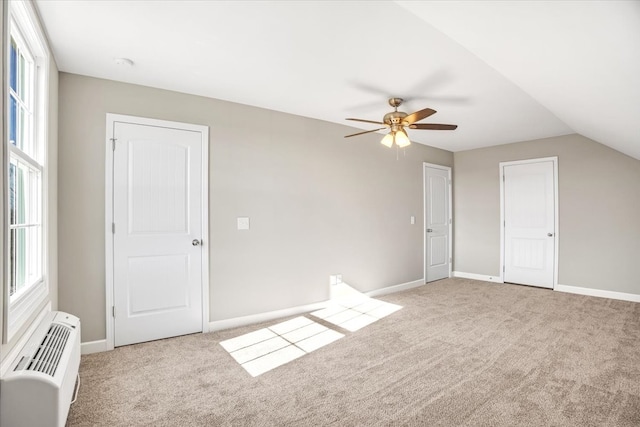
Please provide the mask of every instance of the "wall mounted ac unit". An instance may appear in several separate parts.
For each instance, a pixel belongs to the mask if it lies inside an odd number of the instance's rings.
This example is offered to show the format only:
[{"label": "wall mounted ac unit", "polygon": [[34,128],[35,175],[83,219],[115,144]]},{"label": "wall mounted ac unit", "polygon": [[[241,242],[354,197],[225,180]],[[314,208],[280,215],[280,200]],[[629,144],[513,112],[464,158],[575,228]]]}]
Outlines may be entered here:
[{"label": "wall mounted ac unit", "polygon": [[46,315],[0,382],[0,425],[4,427],[40,427],[49,426],[64,427],[72,400],[80,363],[80,320],[75,316],[61,312],[51,312]]}]

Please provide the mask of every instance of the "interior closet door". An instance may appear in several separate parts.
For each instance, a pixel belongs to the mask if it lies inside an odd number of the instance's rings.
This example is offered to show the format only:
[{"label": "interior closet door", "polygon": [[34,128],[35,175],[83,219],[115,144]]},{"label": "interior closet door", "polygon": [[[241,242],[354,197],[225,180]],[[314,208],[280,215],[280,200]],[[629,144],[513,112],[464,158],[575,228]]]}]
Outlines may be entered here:
[{"label": "interior closet door", "polygon": [[113,164],[113,253],[114,345],[118,346],[203,331],[203,308],[202,245],[203,241],[202,176],[202,134],[194,131],[135,123],[115,122],[113,132],[114,145]]},{"label": "interior closet door", "polygon": [[501,168],[503,173],[504,225],[504,282],[551,288],[554,286],[556,222],[554,161],[540,161],[526,163],[505,165]]},{"label": "interior closet door", "polygon": [[425,281],[429,282],[449,277],[451,264],[450,253],[450,218],[450,169],[443,167],[434,167],[425,165],[425,231]]}]

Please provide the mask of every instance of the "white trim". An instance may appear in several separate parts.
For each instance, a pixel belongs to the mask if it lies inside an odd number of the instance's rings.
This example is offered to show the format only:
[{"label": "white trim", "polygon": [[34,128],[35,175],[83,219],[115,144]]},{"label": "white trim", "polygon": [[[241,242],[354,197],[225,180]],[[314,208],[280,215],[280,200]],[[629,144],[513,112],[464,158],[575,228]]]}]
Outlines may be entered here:
[{"label": "white trim", "polygon": [[[48,277],[49,273],[49,186],[48,141],[49,69],[49,58],[51,54],[43,28],[33,2],[12,1],[4,11],[7,15],[2,26],[6,40],[2,50],[5,54],[13,28],[25,49],[23,53],[31,57],[32,63],[33,92],[29,95],[32,99],[33,139],[40,144],[40,152],[34,153],[35,160],[26,156],[19,150],[14,150],[8,142],[8,123],[4,128],[6,141],[2,148],[3,152],[3,193],[4,200],[8,201],[8,164],[12,154],[29,165],[40,171],[40,181],[41,245],[40,252],[41,272],[40,283],[33,285],[21,296],[12,302],[9,295],[8,274],[8,258],[0,261],[5,267],[2,271],[4,286],[0,286],[3,296],[0,301],[3,305],[2,338],[0,342],[9,343],[42,303],[50,297]],[[9,244],[8,203],[4,203],[3,207],[5,214],[2,237],[3,257],[7,257]],[[3,82],[4,106],[8,107],[8,95],[10,91],[7,80]]]},{"label": "white trim", "polygon": [[113,236],[112,232],[113,214],[113,153],[111,140],[114,132],[114,121],[107,113],[106,122],[106,129],[107,135],[105,147],[105,233],[105,286],[106,342],[107,350],[113,350],[115,341],[114,326],[114,319],[112,315],[112,308],[114,304],[113,291],[114,284],[113,273]]},{"label": "white trim", "polygon": [[621,292],[580,287],[557,284],[554,289],[556,291],[575,294],[598,297],[635,302],[640,302],[640,294],[623,293]]},{"label": "white trim", "polygon": [[299,314],[306,313],[321,309],[326,307],[327,301],[316,303],[300,306],[292,307],[284,309],[233,318],[209,322],[209,331],[211,332],[238,327],[269,321]]},{"label": "white trim", "polygon": [[45,306],[38,314],[26,331],[22,335],[8,354],[4,357],[0,366],[0,377],[3,377],[13,362],[22,350],[25,345],[41,322],[46,315],[51,312],[51,304],[49,301]]},{"label": "white trim", "polygon": [[505,267],[504,260],[505,256],[504,251],[504,194],[504,167],[513,165],[522,164],[539,163],[549,161],[553,162],[554,186],[554,264],[554,275],[552,289],[558,284],[559,258],[559,242],[560,238],[559,217],[559,193],[558,156],[502,162],[499,163],[500,179],[499,185],[500,187],[500,275],[500,281],[504,283],[504,271]]},{"label": "white trim", "polygon": [[27,293],[19,297],[18,300],[9,303],[9,309],[7,325],[6,329],[7,333],[7,342],[9,342],[35,311],[49,296],[49,290],[48,283],[44,280],[41,281],[26,292]]},{"label": "white trim", "polygon": [[106,343],[106,350],[113,350],[115,346],[114,319],[112,313],[114,285],[113,270],[113,236],[112,232],[113,214],[113,153],[111,139],[114,135],[114,127],[116,122],[123,122],[158,127],[165,127],[201,133],[202,147],[201,155],[202,159],[202,207],[202,270],[202,333],[209,332],[209,246],[208,242],[209,236],[208,224],[209,220],[209,166],[209,130],[207,126],[132,116],[110,113],[106,114],[106,130],[107,134],[106,143],[105,184],[105,287]]},{"label": "white trim", "polygon": [[98,340],[89,342],[85,342],[81,343],[81,354],[83,355],[95,353],[100,352],[104,352],[109,350],[106,338],[101,340]]},{"label": "white trim", "polygon": [[500,276],[493,276],[462,272],[457,271],[453,271],[453,277],[469,279],[484,281],[496,283],[504,283]]},{"label": "white trim", "polygon": [[425,285],[425,278],[409,282],[407,282],[402,284],[394,285],[383,288],[365,292],[365,295],[372,297],[385,295],[389,294],[403,291],[411,289]]},{"label": "white trim", "polygon": [[[28,39],[28,44],[33,43],[37,44],[34,48],[38,49],[47,60],[51,51],[42,23],[33,1],[11,1],[9,9],[9,19],[12,18],[18,22],[23,38]],[[22,27],[26,21],[32,24],[25,28]],[[30,46],[33,50],[34,46]],[[36,53],[34,56],[38,56]]]},{"label": "white trim", "polygon": [[[210,322],[209,327],[210,332],[244,326],[278,319],[290,316],[306,313],[325,308],[330,301],[324,301],[322,302],[267,312],[227,319]],[[370,297],[384,295],[402,291],[425,285],[424,279],[420,279],[414,281],[370,291],[363,294]]]},{"label": "white trim", "polygon": [[201,191],[202,219],[201,228],[202,242],[201,246],[202,252],[201,274],[202,288],[202,333],[209,333],[210,309],[209,293],[210,289],[209,274],[209,249],[210,245],[209,222],[209,126],[198,126],[202,136],[201,166],[202,176]]},{"label": "white trim", "polygon": [[423,244],[423,275],[425,283],[427,279],[427,242],[426,235],[427,213],[427,209],[426,168],[432,168],[444,170],[448,172],[448,193],[449,227],[448,243],[449,247],[449,277],[452,277],[453,257],[452,246],[453,248],[452,233],[453,222],[452,179],[452,167],[423,162]]}]

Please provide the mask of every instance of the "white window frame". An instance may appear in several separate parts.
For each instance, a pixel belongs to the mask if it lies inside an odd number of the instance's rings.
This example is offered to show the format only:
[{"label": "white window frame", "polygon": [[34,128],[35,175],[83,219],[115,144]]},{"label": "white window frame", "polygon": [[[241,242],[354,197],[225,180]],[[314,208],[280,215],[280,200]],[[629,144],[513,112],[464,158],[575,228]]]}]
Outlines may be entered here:
[{"label": "white window frame", "polygon": [[[3,307],[4,319],[3,344],[11,341],[26,324],[49,297],[47,240],[48,222],[47,196],[48,192],[47,171],[48,91],[49,59],[50,52],[37,14],[31,2],[11,0],[8,5],[8,18],[5,22],[9,24],[5,34],[5,59],[7,74],[3,82],[4,88],[5,121],[3,154],[4,192],[3,246],[4,250],[3,263]],[[9,240],[10,236],[8,192],[9,186],[9,166],[11,155],[39,170],[41,186],[40,190],[41,236],[41,277],[14,298],[9,297]],[[32,131],[38,147],[35,152],[36,163],[27,158],[18,150],[11,146],[8,136],[9,92],[9,72],[8,65],[11,35],[13,27],[33,60],[33,76],[34,86],[33,90]]]}]

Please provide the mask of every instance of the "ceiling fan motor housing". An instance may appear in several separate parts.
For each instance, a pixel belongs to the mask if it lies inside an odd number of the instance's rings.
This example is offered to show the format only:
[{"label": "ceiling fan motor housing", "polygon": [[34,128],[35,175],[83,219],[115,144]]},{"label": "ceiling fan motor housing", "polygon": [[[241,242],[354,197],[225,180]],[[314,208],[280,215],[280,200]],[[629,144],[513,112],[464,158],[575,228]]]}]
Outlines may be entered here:
[{"label": "ceiling fan motor housing", "polygon": [[[386,128],[390,128],[390,133],[385,138],[382,143],[390,147],[394,141],[401,147],[407,146],[410,142],[406,133],[405,126],[415,129],[450,130],[455,130],[458,125],[438,124],[433,123],[423,124],[417,124],[415,123],[436,113],[432,108],[427,108],[408,114],[397,109],[403,102],[403,98],[391,98],[387,101],[395,110],[384,115],[382,122],[377,121],[353,118],[348,118],[345,120],[350,120],[375,124],[380,125],[384,125],[385,127],[357,133],[350,135],[346,135],[345,138],[366,134],[373,132],[377,132]],[[399,131],[402,135],[404,140],[402,145],[395,140]],[[395,139],[389,145],[387,140],[390,135]]]},{"label": "ceiling fan motor housing", "polygon": [[404,124],[403,122],[405,117],[409,114],[402,112],[396,111],[385,114],[385,115],[383,119],[383,122],[388,125],[392,126],[396,125],[396,126]]}]

